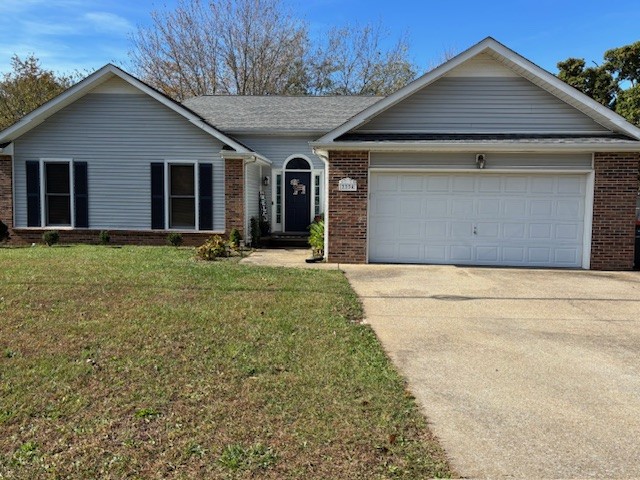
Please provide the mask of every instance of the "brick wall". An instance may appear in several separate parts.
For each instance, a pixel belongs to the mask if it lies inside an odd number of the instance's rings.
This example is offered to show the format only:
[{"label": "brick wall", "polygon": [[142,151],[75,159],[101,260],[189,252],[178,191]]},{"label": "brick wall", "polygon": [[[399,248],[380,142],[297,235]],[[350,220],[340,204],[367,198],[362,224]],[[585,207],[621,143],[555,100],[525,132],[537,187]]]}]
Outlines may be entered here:
[{"label": "brick wall", "polygon": [[0,220],[11,229],[13,220],[12,180],[12,156],[0,155]]},{"label": "brick wall", "polygon": [[627,270],[633,268],[635,235],[635,208],[638,189],[638,173],[640,166],[640,153],[596,153],[594,157],[595,178],[591,268],[595,270]]},{"label": "brick wall", "polygon": [[225,229],[228,235],[234,227],[238,229],[243,238],[245,238],[244,227],[244,161],[241,159],[225,159]]},{"label": "brick wall", "polygon": [[[368,181],[369,154],[365,151],[341,152],[329,151],[329,210],[328,214],[329,244],[329,254],[328,261],[335,263],[366,263],[367,225]],[[342,192],[337,189],[339,180],[346,177],[357,180],[357,192]]]},{"label": "brick wall", "polygon": [[[172,232],[164,231],[109,230],[110,244],[119,245],[167,245],[167,235]],[[81,243],[90,244],[98,244],[100,230],[87,229],[67,230],[58,230],[60,237],[60,243],[65,244]],[[44,232],[52,229],[22,229],[18,228],[13,230],[11,243],[16,245],[23,244],[43,244],[42,237]],[[202,244],[212,233],[205,233],[183,233],[183,246],[197,246]]]}]

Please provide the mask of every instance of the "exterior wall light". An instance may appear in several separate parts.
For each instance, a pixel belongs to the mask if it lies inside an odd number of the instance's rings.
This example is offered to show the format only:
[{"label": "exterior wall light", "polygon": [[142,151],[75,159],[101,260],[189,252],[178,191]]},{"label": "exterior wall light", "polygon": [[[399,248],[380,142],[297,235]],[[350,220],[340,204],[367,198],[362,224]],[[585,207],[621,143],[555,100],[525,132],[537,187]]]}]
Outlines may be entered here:
[{"label": "exterior wall light", "polygon": [[477,168],[482,169],[486,168],[485,167],[486,159],[486,155],[484,154],[476,154],[476,162]]}]

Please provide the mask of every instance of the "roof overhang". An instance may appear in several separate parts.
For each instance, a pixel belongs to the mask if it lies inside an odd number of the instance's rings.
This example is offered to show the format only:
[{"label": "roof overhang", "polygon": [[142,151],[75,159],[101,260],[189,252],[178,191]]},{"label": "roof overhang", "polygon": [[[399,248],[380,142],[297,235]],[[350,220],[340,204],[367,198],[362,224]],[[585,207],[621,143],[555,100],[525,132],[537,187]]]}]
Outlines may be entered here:
[{"label": "roof overhang", "polygon": [[54,98],[28,114],[15,124],[0,132],[0,143],[13,141],[19,137],[43,122],[54,114],[82,97],[101,84],[114,77],[118,77],[182,116],[194,125],[235,150],[241,152],[249,152],[249,150],[208,123],[203,118],[136,78],[111,64],[107,64],[103,67]]},{"label": "roof overhang", "polygon": [[328,142],[324,143],[319,141],[309,143],[314,150],[325,151],[350,151],[393,152],[530,152],[573,152],[577,153],[586,152],[640,152],[640,141],[637,145],[629,143],[569,143],[515,143],[489,142],[458,142],[454,143],[433,141],[425,142]]},{"label": "roof overhang", "polygon": [[436,81],[461,64],[482,53],[487,53],[495,59],[530,81],[589,116],[602,125],[613,132],[626,134],[636,139],[640,139],[640,129],[629,123],[622,117],[556,77],[492,38],[488,37],[445,63],[427,73],[391,95],[370,106],[348,121],[318,139],[316,143],[325,145],[330,143],[342,135],[362,125],[377,115],[390,108],[419,90]]},{"label": "roof overhang", "polygon": [[223,159],[241,159],[247,162],[256,162],[264,166],[272,166],[272,161],[260,154],[253,152],[239,152],[228,150],[223,150],[219,153]]}]

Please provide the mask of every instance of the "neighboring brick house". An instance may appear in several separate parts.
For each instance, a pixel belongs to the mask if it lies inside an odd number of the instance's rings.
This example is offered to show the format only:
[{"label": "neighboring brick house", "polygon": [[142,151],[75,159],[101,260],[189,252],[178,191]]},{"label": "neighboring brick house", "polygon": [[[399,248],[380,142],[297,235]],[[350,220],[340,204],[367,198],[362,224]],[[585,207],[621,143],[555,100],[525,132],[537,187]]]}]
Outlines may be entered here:
[{"label": "neighboring brick house", "polygon": [[190,245],[213,233],[227,234],[235,227],[248,238],[251,217],[267,222],[273,232],[303,232],[316,214],[326,215],[325,253],[329,262],[427,263],[613,269],[633,268],[635,211],[640,163],[640,129],[489,37],[388,97],[263,97],[203,96],[176,103],[127,73],[109,64],[0,134],[0,219],[10,226],[14,243],[39,241],[44,229],[59,229],[63,241],[96,242],[100,230],[109,230],[117,243],[162,243],[169,231],[181,231]]}]

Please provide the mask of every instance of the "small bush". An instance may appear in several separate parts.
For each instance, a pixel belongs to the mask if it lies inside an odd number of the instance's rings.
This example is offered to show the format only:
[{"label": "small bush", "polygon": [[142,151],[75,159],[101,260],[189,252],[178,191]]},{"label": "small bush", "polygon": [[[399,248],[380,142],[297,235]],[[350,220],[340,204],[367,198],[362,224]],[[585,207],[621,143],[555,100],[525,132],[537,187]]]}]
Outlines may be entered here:
[{"label": "small bush", "polygon": [[59,233],[57,230],[48,230],[43,233],[43,238],[42,236],[44,243],[48,246],[52,246],[58,243],[60,238]]},{"label": "small bush", "polygon": [[198,258],[209,261],[214,260],[217,258],[229,256],[229,243],[224,240],[223,238],[218,235],[214,235],[207,240],[204,244],[196,248],[196,254]]},{"label": "small bush", "polygon": [[0,243],[7,241],[11,238],[10,237],[8,226],[5,224],[0,220]]},{"label": "small bush", "polygon": [[324,253],[324,222],[321,218],[320,220],[316,219],[309,227],[310,232],[309,241],[308,239],[309,244],[312,248],[314,257],[322,257]]},{"label": "small bush", "polygon": [[183,237],[181,233],[176,232],[172,232],[167,235],[167,243],[172,246],[177,247],[179,247],[183,242]]},{"label": "small bush", "polygon": [[238,229],[235,228],[231,230],[229,238],[230,243],[231,247],[236,249],[239,248],[242,237]]},{"label": "small bush", "polygon": [[110,242],[110,235],[108,231],[104,230],[99,233],[99,240],[100,244],[105,245],[109,244]]}]

